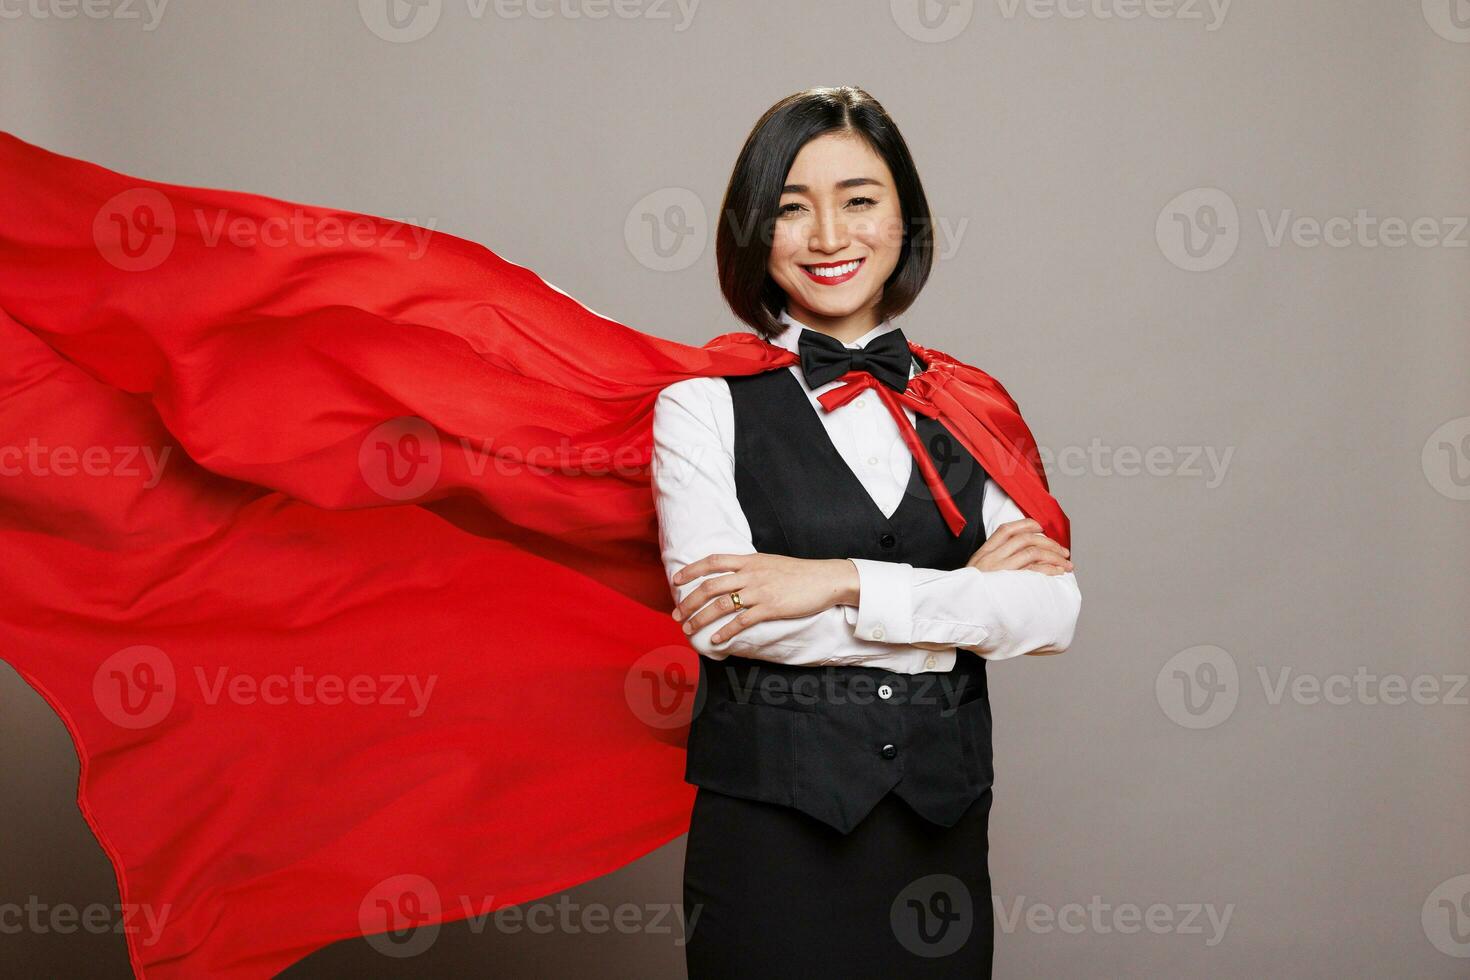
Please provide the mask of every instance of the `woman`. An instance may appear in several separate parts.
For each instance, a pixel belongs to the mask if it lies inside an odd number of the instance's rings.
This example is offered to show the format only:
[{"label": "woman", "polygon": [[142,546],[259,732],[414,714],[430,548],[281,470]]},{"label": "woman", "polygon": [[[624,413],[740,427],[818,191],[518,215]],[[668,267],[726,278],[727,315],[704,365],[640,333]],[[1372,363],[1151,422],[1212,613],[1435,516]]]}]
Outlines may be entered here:
[{"label": "woman", "polygon": [[[698,976],[795,963],[850,976],[902,959],[904,975],[984,960],[989,925],[955,929],[962,900],[982,907],[990,744],[982,658],[1064,648],[1077,601],[1064,554],[1018,520],[1022,511],[1063,546],[1069,531],[1014,402],[990,376],[887,329],[921,286],[929,260],[926,206],[898,135],[869,98],[846,90],[801,96],[772,111],[743,156],[726,206],[738,216],[781,216],[770,240],[720,239],[722,277],[747,330],[693,348],[615,323],[479,244],[377,216],[132,177],[0,135],[0,433],[0,655],[54,707],[78,748],[78,804],[115,869],[121,902],[159,913],[155,930],[126,932],[139,977],[269,977],[330,941],[361,935],[395,957],[422,950],[438,924],[538,899],[622,866],[690,831],[691,964]],[[690,730],[686,680],[698,659],[705,702]],[[676,584],[687,635],[670,616],[669,577],[689,565]]]},{"label": "woman", "polygon": [[[1064,651],[1071,642],[1081,602],[1067,549],[1043,533],[944,427],[883,396],[877,385],[835,408],[821,397],[866,374],[899,393],[926,368],[892,320],[916,299],[932,264],[931,217],[908,150],[888,113],[862,89],[843,87],[798,92],[767,110],[746,141],[727,190],[717,244],[721,288],[733,311],[766,341],[800,355],[800,364],[749,376],[692,378],[664,387],[655,405],[653,470],[662,557],[678,602],[673,614],[700,655],[700,676],[685,777],[698,788],[689,832],[683,883],[690,977],[989,976],[992,946],[987,831],[992,770],[985,660]],[[931,493],[899,426],[914,428],[944,481]],[[945,492],[966,521],[958,534],[938,503]]]}]

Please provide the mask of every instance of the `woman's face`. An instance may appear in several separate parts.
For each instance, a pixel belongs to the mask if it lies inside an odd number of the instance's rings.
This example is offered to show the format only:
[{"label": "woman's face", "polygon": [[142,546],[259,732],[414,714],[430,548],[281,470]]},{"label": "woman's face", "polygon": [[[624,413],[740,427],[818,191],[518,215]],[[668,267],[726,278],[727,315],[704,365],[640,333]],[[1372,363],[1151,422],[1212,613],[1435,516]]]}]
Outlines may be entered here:
[{"label": "woman's face", "polygon": [[903,222],[893,178],[885,162],[860,136],[830,132],[808,142],[798,154],[788,174],[778,208],[767,271],[787,294],[789,314],[800,322],[836,326],[829,321],[849,321],[842,326],[870,328],[877,322],[873,308],[881,298],[883,284],[896,266],[902,245]]}]

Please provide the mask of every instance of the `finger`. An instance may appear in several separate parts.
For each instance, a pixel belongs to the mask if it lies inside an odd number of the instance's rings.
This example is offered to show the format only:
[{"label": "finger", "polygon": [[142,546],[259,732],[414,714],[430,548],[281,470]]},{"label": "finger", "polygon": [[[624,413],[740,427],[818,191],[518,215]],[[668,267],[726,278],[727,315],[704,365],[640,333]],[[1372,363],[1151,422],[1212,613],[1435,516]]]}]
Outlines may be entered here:
[{"label": "finger", "polygon": [[1057,560],[1064,561],[1068,560],[1069,551],[1057,542],[1043,535],[1033,535],[1028,540],[1029,547],[1035,548]]},{"label": "finger", "polygon": [[716,571],[731,572],[736,571],[752,556],[717,553],[709,555],[677,570],[671,578],[673,584],[680,585]]},{"label": "finger", "polygon": [[722,626],[713,634],[712,643],[724,643],[746,629],[769,618],[757,609],[746,609]]},{"label": "finger", "polygon": [[1016,531],[999,538],[996,547],[988,556],[993,560],[1008,564],[1015,561],[1030,545],[1037,532],[1027,531]]},{"label": "finger", "polygon": [[1017,539],[1010,535],[1001,535],[998,528],[996,534],[989,537],[983,545],[968,559],[967,564],[977,568],[981,568],[990,564],[1003,561],[1018,551],[1021,546]]},{"label": "finger", "polygon": [[1039,532],[1023,531],[1008,537],[1004,543],[999,546],[994,554],[996,558],[1004,560],[1013,560],[1018,556],[1029,554],[1034,561],[1037,554],[1036,549],[1041,549],[1053,557],[1066,560],[1067,552],[1062,546]]},{"label": "finger", "polygon": [[1052,550],[1044,547],[1039,544],[1031,544],[1021,551],[1018,558],[1026,564],[1030,564],[1042,562],[1056,564],[1071,571],[1071,560],[1059,556]]},{"label": "finger", "polygon": [[[684,633],[692,635],[708,625],[733,613],[743,613],[745,606],[737,608],[728,594],[723,594],[718,596],[706,606],[691,616],[683,625]],[[746,599],[742,594],[742,600]]]},{"label": "finger", "polygon": [[685,621],[707,603],[719,596],[738,591],[747,585],[746,576],[742,573],[716,574],[703,582],[680,601],[672,612],[675,621]]},{"label": "finger", "polygon": [[1037,561],[1032,563],[1022,570],[1036,571],[1053,576],[1066,574],[1072,570],[1071,568],[1062,566],[1051,562]]},{"label": "finger", "polygon": [[994,533],[989,535],[972,557],[974,559],[991,554],[1006,546],[1020,535],[1027,533],[1040,531],[1040,525],[1032,519],[1022,519],[1008,522],[998,525]]},{"label": "finger", "polygon": [[1003,523],[997,527],[996,536],[1006,536],[1036,532],[1041,532],[1042,528],[1038,521],[1028,518]]},{"label": "finger", "polygon": [[718,574],[712,574],[681,599],[675,607],[679,614],[675,616],[676,620],[690,616],[700,607],[722,592],[733,592],[745,584],[744,572],[727,572]]},{"label": "finger", "polygon": [[1031,539],[1033,544],[1046,548],[1055,552],[1062,557],[1069,557],[1070,550],[1055,540],[1044,534],[1037,534]]},{"label": "finger", "polygon": [[997,565],[991,570],[1025,570],[1030,566],[1037,563],[1052,563],[1070,571],[1070,561],[1035,545],[1026,545],[1019,550],[1000,559]]},{"label": "finger", "polygon": [[1072,559],[1059,557],[1053,550],[1036,545],[1031,545],[1022,554],[1030,564],[1052,564],[1065,572],[1072,572]]}]

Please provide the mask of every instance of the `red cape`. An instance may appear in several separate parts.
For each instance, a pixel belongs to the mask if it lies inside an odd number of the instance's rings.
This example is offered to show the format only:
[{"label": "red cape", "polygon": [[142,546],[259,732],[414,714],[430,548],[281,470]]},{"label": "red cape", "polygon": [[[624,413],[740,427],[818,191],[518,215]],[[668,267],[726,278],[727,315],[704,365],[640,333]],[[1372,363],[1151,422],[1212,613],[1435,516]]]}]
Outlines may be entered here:
[{"label": "red cape", "polygon": [[[383,219],[232,192],[167,185],[125,176],[0,135],[0,624],[0,652],[63,718],[80,758],[79,806],[115,868],[122,902],[151,912],[130,919],[128,953],[139,977],[268,977],[333,940],[458,919],[538,898],[618,868],[685,832],[694,789],[681,778],[696,659],[671,617],[649,478],[652,403],[661,387],[687,377],[751,374],[791,363],[794,355],[746,333],[723,334],[699,349],[647,335],[594,313],[532,272],[468,241]],[[932,365],[912,386],[1020,505],[1066,545],[1069,532],[1015,403],[993,378],[940,352],[913,345]]]}]

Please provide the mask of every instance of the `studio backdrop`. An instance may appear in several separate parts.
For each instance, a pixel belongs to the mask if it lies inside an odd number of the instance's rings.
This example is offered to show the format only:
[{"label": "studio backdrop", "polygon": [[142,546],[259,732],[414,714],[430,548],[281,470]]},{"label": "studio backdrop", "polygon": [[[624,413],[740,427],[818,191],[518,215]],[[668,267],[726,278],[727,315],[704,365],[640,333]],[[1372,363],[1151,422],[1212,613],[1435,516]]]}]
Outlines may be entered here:
[{"label": "studio backdrop", "polygon": [[[386,217],[482,243],[613,320],[690,345],[739,328],[716,287],[713,238],[724,186],[750,125],[780,97],[817,85],[858,84],[885,104],[912,149],[934,216],[936,260],[928,286],[900,322],[909,336],[993,373],[1027,412],[1055,495],[1068,512],[1083,612],[1071,650],[991,665],[996,771],[990,830],[997,977],[1465,977],[1470,970],[1470,182],[1470,7],[1462,0],[874,0],[862,3],[689,0],[252,0],[0,0],[0,129],[53,151],[161,182],[243,191]],[[0,666],[0,972],[15,976],[129,976],[123,928],[148,928],[119,904],[112,866],[76,806],[78,759],[61,719],[13,670]],[[364,938],[336,943],[289,969],[286,976],[682,977],[681,837],[608,875],[522,905],[524,915],[461,920],[406,957]],[[0,432],[0,449],[25,447],[26,432]]]}]

